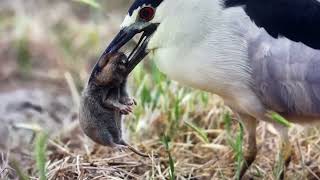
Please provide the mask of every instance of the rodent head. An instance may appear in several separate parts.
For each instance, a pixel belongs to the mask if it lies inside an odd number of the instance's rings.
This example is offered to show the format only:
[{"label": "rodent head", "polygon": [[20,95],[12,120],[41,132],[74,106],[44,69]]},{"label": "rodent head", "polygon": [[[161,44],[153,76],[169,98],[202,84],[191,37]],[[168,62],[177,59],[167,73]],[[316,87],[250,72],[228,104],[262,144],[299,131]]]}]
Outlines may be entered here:
[{"label": "rodent head", "polygon": [[109,85],[113,83],[115,81],[121,81],[125,79],[127,75],[127,61],[128,63],[127,57],[124,53],[120,52],[118,52],[105,56],[101,61],[100,59],[99,66],[100,66],[102,70],[96,76],[96,83],[99,85]]},{"label": "rodent head", "polygon": [[[125,73],[127,69],[126,66],[128,61],[126,55],[123,53],[118,53],[114,54],[114,55],[110,57],[109,61],[106,66],[110,66],[110,67],[114,68],[114,71],[118,73]],[[107,68],[109,67],[105,67]]]}]

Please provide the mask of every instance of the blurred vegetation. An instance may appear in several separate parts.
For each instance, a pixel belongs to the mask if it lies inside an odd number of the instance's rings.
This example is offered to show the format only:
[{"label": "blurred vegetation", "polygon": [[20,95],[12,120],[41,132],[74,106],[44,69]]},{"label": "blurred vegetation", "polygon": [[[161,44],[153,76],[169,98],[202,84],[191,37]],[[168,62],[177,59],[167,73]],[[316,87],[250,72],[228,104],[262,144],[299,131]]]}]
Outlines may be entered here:
[{"label": "blurred vegetation", "polygon": [[[146,150],[159,152],[161,157],[159,162],[152,162],[152,166],[142,163],[141,167],[133,168],[130,174],[136,173],[147,179],[156,179],[160,177],[164,179],[185,179],[199,176],[199,179],[213,176],[217,179],[224,179],[237,178],[240,169],[243,164],[243,148],[244,130],[242,124],[232,121],[232,116],[229,110],[217,96],[195,89],[184,87],[169,79],[159,71],[152,60],[146,59],[135,68],[129,79],[129,88],[132,96],[136,98],[138,103],[132,115],[126,117],[125,124],[126,130],[125,135],[129,142],[138,144]],[[28,80],[32,83],[40,77],[45,80],[43,84],[54,82],[63,82],[63,87],[68,87],[65,78],[65,74],[70,74],[78,91],[81,92],[92,68],[101,53],[117,31],[129,5],[130,0],[67,0],[32,0],[28,1],[18,0],[1,0],[0,5],[0,55],[2,66],[16,67],[16,71],[6,76],[17,78],[10,81],[24,82]],[[101,176],[101,171],[89,171],[95,168],[101,167],[106,169],[111,163],[105,161],[106,157],[117,156],[108,151],[104,151],[94,148],[90,149],[83,136],[79,131],[63,132],[64,130],[57,129],[59,136],[55,137],[41,133],[37,134],[34,151],[35,155],[31,161],[33,165],[27,171],[18,163],[12,165],[20,179],[29,179],[26,175],[43,179],[55,177],[63,171],[69,176],[95,178],[92,174],[96,173],[97,177]],[[255,164],[254,168],[255,177],[270,177],[270,171],[263,171]],[[285,125],[289,125],[287,121],[273,113],[274,120]],[[303,141],[308,141],[310,137],[320,134],[318,129],[314,129],[312,133],[306,135]],[[62,166],[68,163],[72,164],[65,169],[55,168],[59,163]],[[91,166],[87,169],[81,169],[79,160],[83,162],[83,166]],[[57,143],[58,148],[52,148],[52,142]],[[280,170],[274,170],[274,176],[278,175]],[[139,163],[147,161],[136,158]],[[261,132],[259,137],[266,141]],[[113,176],[120,177],[119,173],[114,173]],[[267,163],[271,164],[271,162],[263,162],[262,167]],[[73,142],[81,138],[81,142]],[[66,133],[68,137],[60,135]],[[70,124],[64,124],[69,128]],[[147,144],[152,141],[151,145]]]},{"label": "blurred vegetation", "polygon": [[[8,59],[16,61],[18,78],[31,80],[34,78],[38,79],[39,75],[49,79],[64,81],[66,72],[70,74],[80,93],[84,86],[91,69],[108,42],[117,31],[128,4],[128,0],[116,1],[105,1],[83,0],[68,1],[58,0],[54,2],[47,0],[39,2],[35,1],[25,2],[19,0],[0,4],[4,6],[0,11],[0,28],[7,37],[1,42],[6,42],[8,49],[3,55]],[[185,138],[184,132],[194,132],[196,138],[189,136],[189,143],[199,143],[210,144],[209,136],[206,131],[210,129],[217,129],[222,123],[223,105],[219,100],[211,101],[212,95],[201,91],[183,87],[171,81],[157,69],[152,60],[146,60],[138,65],[130,77],[130,92],[137,100],[139,104],[135,108],[132,116],[127,117],[126,125],[131,142],[137,142],[148,139],[156,139],[165,150],[168,161],[167,166],[170,170],[170,179],[176,179],[175,162],[171,144],[178,142]],[[36,170],[33,170],[40,179],[46,179],[47,155],[47,136],[42,133],[37,133],[35,145],[35,154]],[[212,108],[217,108],[218,114],[204,118]],[[20,177],[24,177],[22,170]]]},{"label": "blurred vegetation", "polygon": [[17,58],[19,70],[21,72],[26,76],[31,73],[32,68],[31,59],[30,61],[31,55],[28,48],[28,43],[27,36],[24,36],[20,38],[22,39],[18,39],[16,43],[15,47],[17,51]]},{"label": "blurred vegetation", "polygon": [[45,180],[47,179],[46,174],[46,164],[47,160],[46,156],[47,150],[46,152],[47,141],[48,135],[43,132],[38,132],[36,136],[35,147],[35,155],[36,163],[40,180]]},{"label": "blurred vegetation", "polygon": [[98,3],[94,0],[76,0],[82,3],[86,4],[94,8],[100,8],[101,7],[99,3]]},{"label": "blurred vegetation", "polygon": [[228,138],[227,139],[228,143],[232,148],[235,154],[236,164],[237,168],[236,169],[236,179],[239,180],[240,178],[241,168],[245,165],[243,151],[243,147],[244,129],[243,124],[242,124],[240,119],[239,121],[239,130],[238,134],[233,131],[235,130],[232,130],[232,119],[230,113],[226,113],[224,117],[225,129],[226,129]]},{"label": "blurred vegetation", "polygon": [[171,141],[169,136],[165,135],[162,137],[162,141],[165,147],[165,149],[167,153],[169,161],[169,165],[170,171],[169,176],[170,174],[170,180],[174,180],[176,179],[175,170],[174,160],[173,160],[170,150],[170,141]]}]

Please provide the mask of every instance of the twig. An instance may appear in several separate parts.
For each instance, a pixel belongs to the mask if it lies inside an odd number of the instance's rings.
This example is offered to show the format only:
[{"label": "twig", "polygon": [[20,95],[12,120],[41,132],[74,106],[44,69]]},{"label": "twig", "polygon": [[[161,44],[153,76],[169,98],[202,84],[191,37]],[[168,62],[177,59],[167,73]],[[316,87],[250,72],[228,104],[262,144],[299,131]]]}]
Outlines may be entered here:
[{"label": "twig", "polygon": [[73,154],[71,153],[65,148],[58,144],[52,140],[49,140],[49,143],[57,148],[71,156],[73,156]]},{"label": "twig", "polygon": [[124,173],[127,175],[136,179],[138,179],[140,178],[135,175],[131,173],[119,168],[115,168],[115,169]]},{"label": "twig", "polygon": [[69,87],[72,97],[74,104],[75,102],[76,107],[79,107],[80,105],[80,95],[76,87],[75,81],[74,80],[70,73],[71,72],[65,72],[64,76],[65,76],[66,81]]},{"label": "twig", "polygon": [[303,167],[306,169],[307,169],[307,171],[313,175],[317,180],[320,180],[319,176],[316,175],[305,163],[305,162],[302,152],[301,147],[298,141],[299,140],[296,140],[297,148],[298,146],[299,153],[301,157],[301,160],[300,158]]},{"label": "twig", "polygon": [[77,155],[76,161],[77,163],[76,162],[77,166],[78,175],[80,178],[81,173],[80,166],[80,155]]}]

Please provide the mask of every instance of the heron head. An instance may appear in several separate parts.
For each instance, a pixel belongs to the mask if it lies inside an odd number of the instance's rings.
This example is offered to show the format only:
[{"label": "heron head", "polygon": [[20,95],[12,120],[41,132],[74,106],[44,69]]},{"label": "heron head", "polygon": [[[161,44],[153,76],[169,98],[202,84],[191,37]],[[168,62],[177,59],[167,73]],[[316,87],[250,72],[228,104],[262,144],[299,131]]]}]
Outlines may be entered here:
[{"label": "heron head", "polygon": [[[137,45],[132,51],[128,57],[129,64],[128,65],[130,71],[148,54],[147,46],[149,41],[151,37],[157,29],[158,25],[160,24],[158,16],[161,16],[157,13],[157,9],[161,4],[164,0],[136,0],[131,6],[128,11],[128,13],[125,18],[121,25],[121,29],[108,46],[103,53],[99,61],[108,55],[117,52],[122,47],[126,44],[137,34],[142,34]],[[101,71],[101,67],[99,67],[99,62],[95,66],[91,75],[93,76]]]}]

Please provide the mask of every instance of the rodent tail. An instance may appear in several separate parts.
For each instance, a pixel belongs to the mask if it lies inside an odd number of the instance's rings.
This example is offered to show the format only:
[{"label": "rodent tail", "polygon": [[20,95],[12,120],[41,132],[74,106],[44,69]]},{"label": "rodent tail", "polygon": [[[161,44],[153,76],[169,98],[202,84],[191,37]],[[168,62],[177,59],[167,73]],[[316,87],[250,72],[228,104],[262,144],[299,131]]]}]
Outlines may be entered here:
[{"label": "rodent tail", "polygon": [[124,145],[125,146],[133,152],[142,157],[149,157],[149,155],[141,152],[130,145],[123,140],[122,139],[119,143],[120,145]]},{"label": "rodent tail", "polygon": [[120,140],[119,145],[121,145],[128,146],[128,142],[127,144],[124,140]]}]

